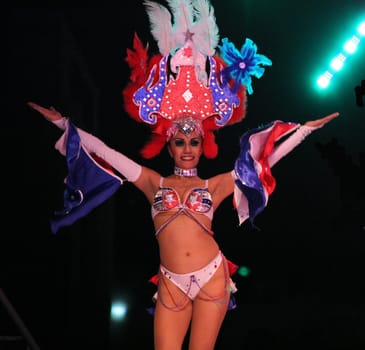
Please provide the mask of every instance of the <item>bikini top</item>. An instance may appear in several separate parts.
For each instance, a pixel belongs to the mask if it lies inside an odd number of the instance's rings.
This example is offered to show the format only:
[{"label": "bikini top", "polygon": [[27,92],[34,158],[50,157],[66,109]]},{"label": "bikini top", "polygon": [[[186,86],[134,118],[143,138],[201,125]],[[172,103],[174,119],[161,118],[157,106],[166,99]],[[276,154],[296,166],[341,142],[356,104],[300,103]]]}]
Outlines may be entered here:
[{"label": "bikini top", "polygon": [[176,213],[170,218],[157,230],[156,235],[165,227],[179,215],[183,213],[190,217],[206,230],[210,233],[213,232],[197,219],[192,213],[202,214],[206,216],[212,221],[214,210],[211,195],[208,189],[208,180],[205,181],[204,188],[193,188],[182,201],[179,195],[175,189],[171,187],[163,187],[163,179],[161,176],[159,189],[155,195],[151,210],[152,219],[153,218],[160,213],[172,210],[176,210]]}]

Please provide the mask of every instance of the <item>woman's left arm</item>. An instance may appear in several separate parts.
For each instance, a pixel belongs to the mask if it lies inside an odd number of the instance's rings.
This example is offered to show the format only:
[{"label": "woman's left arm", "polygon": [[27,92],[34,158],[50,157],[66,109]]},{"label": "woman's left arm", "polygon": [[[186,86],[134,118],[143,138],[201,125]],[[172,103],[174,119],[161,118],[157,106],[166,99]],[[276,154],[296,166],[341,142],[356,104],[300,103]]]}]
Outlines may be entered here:
[{"label": "woman's left arm", "polygon": [[308,121],[303,125],[298,128],[292,135],[288,137],[288,139],[284,141],[274,148],[272,152],[268,158],[268,162],[270,167],[274,166],[277,162],[291,151],[305,139],[309,134],[318,129],[322,127],[329,122],[340,115],[336,112],[321,118],[314,120]]}]

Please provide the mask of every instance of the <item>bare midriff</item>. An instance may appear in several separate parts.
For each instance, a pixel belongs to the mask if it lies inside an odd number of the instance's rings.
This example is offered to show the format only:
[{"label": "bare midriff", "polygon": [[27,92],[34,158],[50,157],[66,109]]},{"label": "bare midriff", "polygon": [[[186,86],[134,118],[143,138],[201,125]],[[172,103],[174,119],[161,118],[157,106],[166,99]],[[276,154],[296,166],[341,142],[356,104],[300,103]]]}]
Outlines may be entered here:
[{"label": "bare midriff", "polygon": [[[212,235],[205,230],[193,220],[183,213],[181,213],[160,232],[157,237],[160,253],[160,261],[162,265],[173,272],[182,274],[198,270],[205,266],[215,257],[219,250],[219,247]],[[168,213],[162,213],[156,216],[154,222],[156,229],[174,214],[170,212]],[[209,219],[203,215],[195,214],[193,215],[210,229],[211,223]]]}]

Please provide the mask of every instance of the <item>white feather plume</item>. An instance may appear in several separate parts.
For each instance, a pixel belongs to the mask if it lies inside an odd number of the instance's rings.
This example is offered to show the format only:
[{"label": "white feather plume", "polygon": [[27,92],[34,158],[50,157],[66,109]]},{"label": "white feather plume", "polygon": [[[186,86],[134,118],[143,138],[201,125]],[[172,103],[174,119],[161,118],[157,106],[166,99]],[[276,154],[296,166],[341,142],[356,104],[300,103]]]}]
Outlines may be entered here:
[{"label": "white feather plume", "polygon": [[149,15],[151,33],[156,41],[158,45],[159,50],[162,55],[166,55],[177,46],[174,41],[172,30],[171,14],[167,8],[155,2],[146,0],[144,3],[148,17]]},{"label": "white feather plume", "polygon": [[216,24],[216,20],[213,7],[208,0],[194,0],[194,11],[195,23],[194,27],[191,31],[195,33],[193,38],[195,46],[205,55],[212,56],[214,53],[219,41],[219,30]]},{"label": "white feather plume", "polygon": [[157,43],[161,54],[165,55],[183,47],[186,43],[187,39],[191,39],[193,47],[193,51],[197,50],[205,56],[213,56],[219,41],[219,32],[214,13],[214,9],[209,0],[166,0],[169,7],[169,9],[162,5],[152,1],[146,0],[144,2],[150,21],[151,32]]},{"label": "white feather plume", "polygon": [[173,21],[173,36],[177,47],[179,48],[183,47],[186,41],[186,33],[191,30],[193,26],[194,16],[194,8],[191,0],[167,0],[169,6],[173,15],[174,20]]}]

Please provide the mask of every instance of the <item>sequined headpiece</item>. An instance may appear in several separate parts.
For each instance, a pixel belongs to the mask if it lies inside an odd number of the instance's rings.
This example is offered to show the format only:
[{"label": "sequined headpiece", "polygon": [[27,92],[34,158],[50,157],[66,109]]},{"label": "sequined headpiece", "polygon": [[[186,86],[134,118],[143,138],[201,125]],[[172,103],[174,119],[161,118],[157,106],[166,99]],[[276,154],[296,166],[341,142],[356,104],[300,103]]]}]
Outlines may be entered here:
[{"label": "sequined headpiece", "polygon": [[[252,94],[251,77],[261,78],[265,69],[260,65],[271,65],[271,61],[266,56],[257,54],[257,46],[248,38],[240,51],[226,38],[222,39],[222,46],[218,45],[219,37],[213,9],[208,0],[169,0],[170,11],[164,6],[152,1],[144,1],[150,21],[151,32],[158,44],[160,53],[149,57],[147,52],[148,46],[144,47],[137,35],[134,36],[133,49],[127,49],[126,60],[131,69],[130,82],[123,91],[125,110],[136,120],[151,125],[152,137],[140,152],[144,158],[151,158],[159,154],[168,139],[178,130],[188,133],[196,129],[203,137],[203,153],[208,158],[216,157],[218,150],[215,140],[214,131],[225,126],[243,120],[246,112],[246,93]],[[219,47],[219,55],[214,52]]]}]

